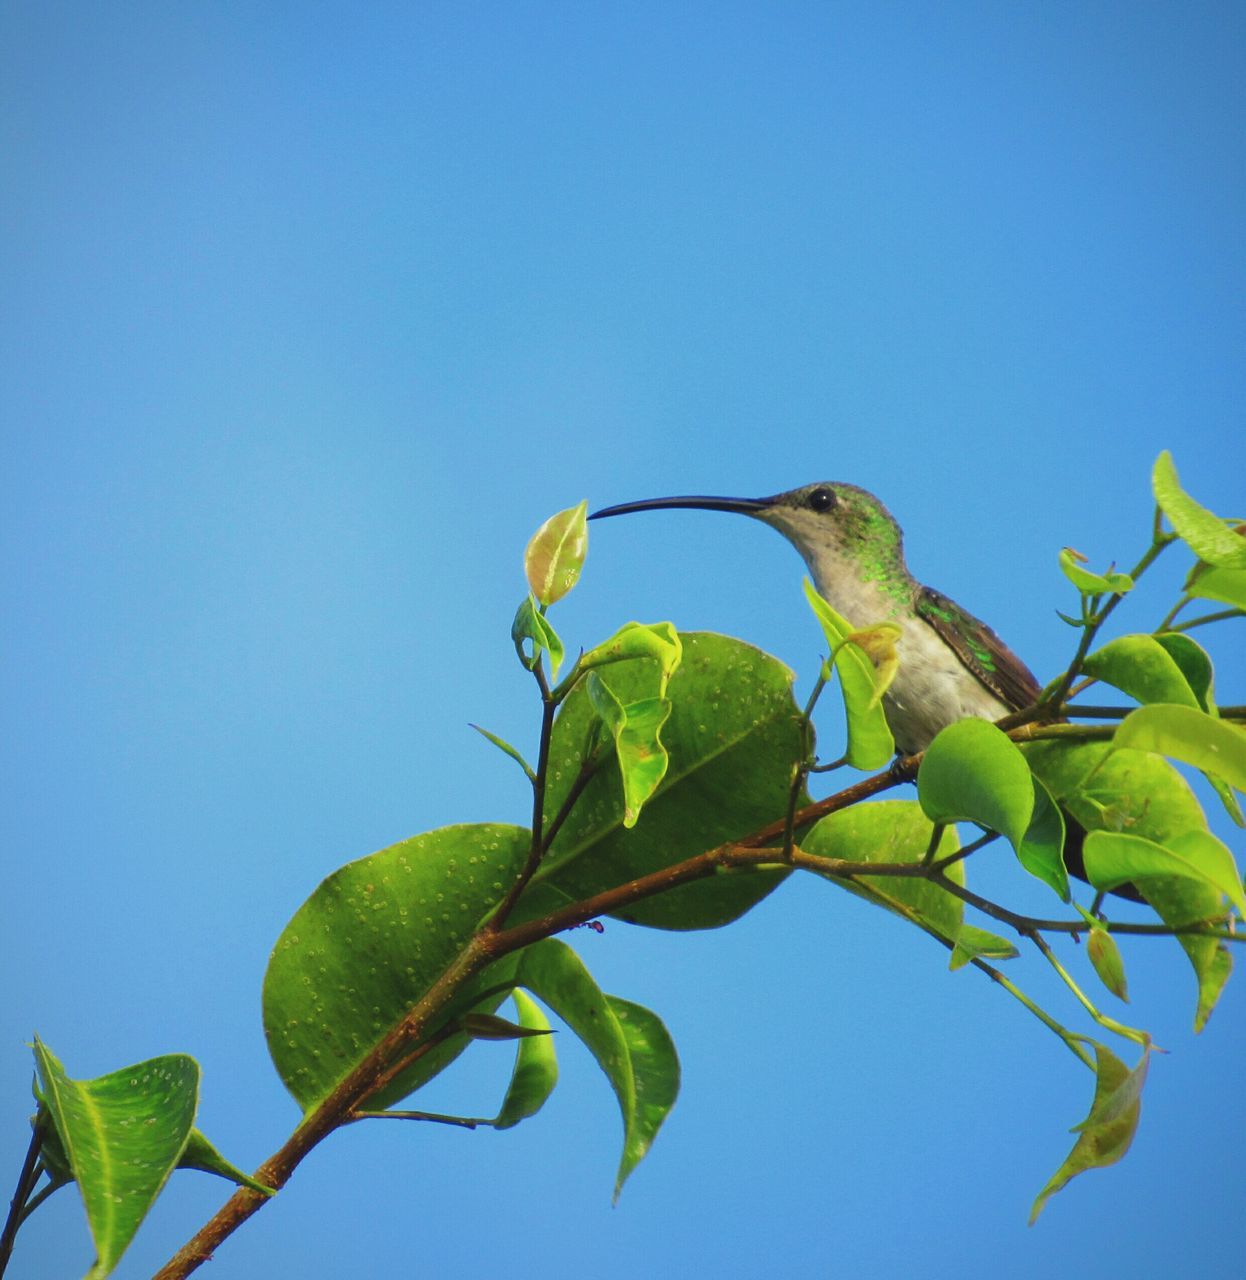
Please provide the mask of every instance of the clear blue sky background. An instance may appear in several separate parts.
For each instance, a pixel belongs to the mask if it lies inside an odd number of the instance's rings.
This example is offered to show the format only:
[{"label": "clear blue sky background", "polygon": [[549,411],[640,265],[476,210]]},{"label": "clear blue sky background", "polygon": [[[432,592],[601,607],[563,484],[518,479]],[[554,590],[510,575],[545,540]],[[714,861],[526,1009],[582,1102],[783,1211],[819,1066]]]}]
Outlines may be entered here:
[{"label": "clear blue sky background", "polygon": [[[823,477],[874,488],[904,523],[914,572],[990,619],[1043,676],[1071,653],[1057,548],[1129,563],[1148,538],[1150,462],[1170,446],[1189,490],[1222,513],[1246,511],[1241,410],[1246,383],[1243,7],[1233,4],[238,4],[38,2],[0,13],[0,325],[4,893],[0,897],[0,1169],[6,1198],[26,1144],[33,1031],[80,1077],[177,1049],[203,1063],[202,1128],[248,1168],[279,1145],[297,1114],[268,1063],[259,1020],[260,980],[275,936],[320,878],[348,859],[450,821],[526,818],[523,779],[466,727],[473,720],[530,744],[535,700],[508,641],[526,536],[552,510],[677,492],[767,493]],[[570,1035],[559,1036],[564,1081],[542,1116],[505,1135],[399,1125],[357,1126],[325,1143],[276,1202],[221,1249],[210,1275],[631,1276],[667,1269],[710,1275],[1174,1274],[1226,1249],[1241,1215],[1246,990],[1239,975],[1202,1038],[1190,1035],[1194,982],[1171,941],[1128,947],[1134,1019],[1172,1052],[1154,1063],[1139,1138],[1124,1165],[1079,1179],[1030,1231],[1025,1214],[1088,1105],[1090,1081],[1057,1041],[976,973],[948,974],[943,952],[844,894],[793,883],[731,930],[679,937],[614,925],[573,939],[604,987],[659,1010],[682,1050],[685,1094],[616,1210],[609,1207],[619,1118],[604,1080]],[[592,643],[631,617],[740,634],[812,677],[822,643],[800,595],[800,562],[769,530],[725,516],[667,513],[596,527],[586,579],[557,615],[569,643]],[[81,1274],[92,1253],[72,1190],[43,1208],[20,1238],[14,1280]],[[119,1272],[145,1276],[221,1202],[224,1183],[180,1173]],[[509,1048],[484,1044],[425,1096],[428,1106],[490,1112],[509,1072]],[[1222,700],[1246,701],[1240,627],[1216,647]],[[1047,910],[1002,852],[979,882]],[[1086,1027],[1029,958],[1019,980]],[[1149,629],[1168,601],[1148,591],[1121,627]]]}]

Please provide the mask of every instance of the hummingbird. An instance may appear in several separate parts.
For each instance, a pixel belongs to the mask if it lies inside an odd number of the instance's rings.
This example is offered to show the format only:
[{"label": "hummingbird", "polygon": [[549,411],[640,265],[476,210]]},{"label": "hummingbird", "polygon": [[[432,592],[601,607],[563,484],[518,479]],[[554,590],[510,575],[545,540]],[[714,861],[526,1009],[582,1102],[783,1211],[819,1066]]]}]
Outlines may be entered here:
[{"label": "hummingbird", "polygon": [[654,509],[687,508],[733,512],[753,517],[782,533],[803,556],[820,596],[857,628],[888,620],[900,626],[900,667],[881,701],[900,755],[921,753],[947,724],[971,716],[994,720],[1037,701],[1042,688],[1030,670],[987,625],[942,594],[916,581],[905,564],[902,530],[885,505],[871,493],[853,484],[823,481],[764,498],[682,496],[644,500],[603,508],[588,518],[597,519]]},{"label": "hummingbird", "polygon": [[[918,582],[906,567],[901,527],[881,500],[866,490],[849,483],[821,481],[760,499],[693,495],[650,499],[602,508],[588,518],[599,519],[646,510],[681,508],[735,512],[761,521],[784,535],[803,556],[819,594],[853,626],[864,628],[885,620],[899,625],[900,667],[881,701],[900,756],[923,752],[944,727],[965,717],[994,720],[1038,702],[1042,687],[1031,671],[991,628],[943,594]],[[1082,850],[1086,830],[1065,811],[1064,861],[1069,871],[1086,880]],[[1134,885],[1124,884],[1111,891],[1119,897],[1143,901]]]}]

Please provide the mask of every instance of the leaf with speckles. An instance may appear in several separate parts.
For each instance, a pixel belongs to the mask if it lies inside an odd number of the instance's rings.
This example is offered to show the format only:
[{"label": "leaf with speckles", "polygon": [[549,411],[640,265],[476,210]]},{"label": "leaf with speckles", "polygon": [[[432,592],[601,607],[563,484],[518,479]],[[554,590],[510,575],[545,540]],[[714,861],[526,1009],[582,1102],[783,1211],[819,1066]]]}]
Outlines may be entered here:
[{"label": "leaf with speckles", "polygon": [[602,992],[574,951],[561,941],[547,939],[524,950],[515,981],[533,992],[559,1016],[586,1045],[606,1075],[617,1098],[624,1124],[624,1145],[615,1184],[615,1196],[648,1150],[677,1097],[680,1079],[679,1059],[665,1026],[654,1013],[638,1005]]},{"label": "leaf with speckles", "polygon": [[[344,866],[323,881],[293,917],[277,941],[263,984],[263,1017],[269,1049],[282,1080],[303,1108],[312,1109],[390,1030],[455,960],[475,929],[498,904],[522,867],[531,842],[527,829],[505,824],[473,824],[447,827],[412,838]],[[389,1106],[445,1067],[470,1041],[459,1033],[449,1037],[400,1076],[373,1104]],[[495,994],[492,1005],[473,1003],[470,985],[452,1013],[490,1012],[503,997]]]},{"label": "leaf with speckles", "polygon": [[199,1069],[193,1058],[180,1054],[157,1057],[91,1080],[71,1080],[54,1054],[37,1038],[33,1047],[41,1087],[40,1098],[54,1126],[61,1153],[80,1190],[97,1255],[86,1280],[101,1280],[113,1271],[184,1152],[191,1135],[198,1099]]},{"label": "leaf with speckles", "polygon": [[[664,776],[634,828],[626,829],[624,797],[618,770],[607,758],[583,792],[514,918],[532,918],[560,902],[576,900],[680,861],[747,834],[780,817],[785,809],[792,768],[802,753],[799,713],[792,696],[792,674],[782,663],[741,641],[708,633],[683,634],[683,660],[670,679],[666,696],[672,708],[661,735],[670,760]],[[785,871],[745,871],[710,877],[638,903],[621,915],[630,922],[672,929],[718,928],[743,914],[776,887]],[[566,698],[556,722],[551,745],[546,814],[556,814],[579,773],[589,726],[596,715],[582,683]],[[653,660],[637,659],[602,666],[595,674],[624,705],[655,695],[660,672]]]}]

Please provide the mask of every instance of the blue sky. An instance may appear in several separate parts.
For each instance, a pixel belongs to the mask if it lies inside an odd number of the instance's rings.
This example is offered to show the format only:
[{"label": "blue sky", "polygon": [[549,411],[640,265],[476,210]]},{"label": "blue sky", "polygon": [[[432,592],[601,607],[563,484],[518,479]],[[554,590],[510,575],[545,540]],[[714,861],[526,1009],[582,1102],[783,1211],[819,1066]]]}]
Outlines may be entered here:
[{"label": "blue sky", "polygon": [[[276,1149],[297,1118],[262,1044],[259,985],[272,941],[319,879],[345,861],[446,822],[526,819],[523,779],[466,727],[476,720],[523,744],[536,735],[535,701],[509,646],[524,541],[551,510],[673,493],[765,494],[824,477],[877,491],[905,526],[912,569],[992,622],[1043,677],[1072,652],[1058,548],[1129,563],[1146,545],[1153,457],[1171,447],[1187,487],[1216,511],[1243,513],[1245,15],[1233,4],[56,4],[9,3],[0,17],[0,573],[3,582],[2,925],[0,1172],[14,1179],[25,1143],[33,1031],[80,1077],[178,1049],[203,1063],[202,1128],[248,1168]],[[662,1013],[683,1055],[684,1096],[615,1210],[610,1208],[619,1119],[603,1078],[564,1033],[562,1083],[542,1116],[507,1134],[359,1125],[324,1144],[280,1197],[219,1251],[211,1275],[416,1273],[623,1277],[660,1266],[731,1277],[790,1274],[954,1277],[985,1267],[1033,1277],[1101,1266],[1145,1276],[1187,1265],[1240,1218],[1246,1000],[1234,982],[1203,1037],[1189,1034],[1194,985],[1172,942],[1128,948],[1134,1018],[1172,1052],[1154,1063],[1136,1147],[1121,1167],[1077,1180],[1027,1231],[1029,1201],[1064,1155],[1090,1084],[1056,1040],[974,973],[947,974],[942,952],[825,884],[790,885],[730,930],[680,937],[615,925],[572,939],[603,986]],[[723,516],[671,512],[595,527],[585,581],[557,613],[566,640],[589,645],[631,617],[738,634],[788,661],[806,690],[821,651],[793,552],[768,530]],[[220,1203],[223,1183],[179,1174],[118,1273],[145,1276]],[[77,1275],[91,1260],[79,1205],[64,1191],[22,1233],[11,1276]],[[510,1051],[486,1044],[426,1096],[429,1107],[487,1112],[504,1087]],[[1215,647],[1221,700],[1246,701],[1240,629]],[[1173,563],[1122,628],[1153,627],[1181,568]],[[1036,905],[1043,900],[1001,856],[981,881]],[[1018,979],[1083,1024],[1028,958]]]}]

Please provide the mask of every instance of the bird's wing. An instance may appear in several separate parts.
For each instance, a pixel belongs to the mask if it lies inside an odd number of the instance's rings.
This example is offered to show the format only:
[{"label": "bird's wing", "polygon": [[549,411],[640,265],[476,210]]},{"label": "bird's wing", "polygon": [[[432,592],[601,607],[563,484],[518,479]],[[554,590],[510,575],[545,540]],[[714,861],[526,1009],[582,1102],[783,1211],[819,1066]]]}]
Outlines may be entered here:
[{"label": "bird's wing", "polygon": [[917,592],[916,607],[918,616],[931,626],[952,649],[965,667],[991,692],[1012,709],[1028,706],[1037,699],[1042,687],[1028,668],[999,638],[994,631],[946,597],[930,588],[924,586]]}]

